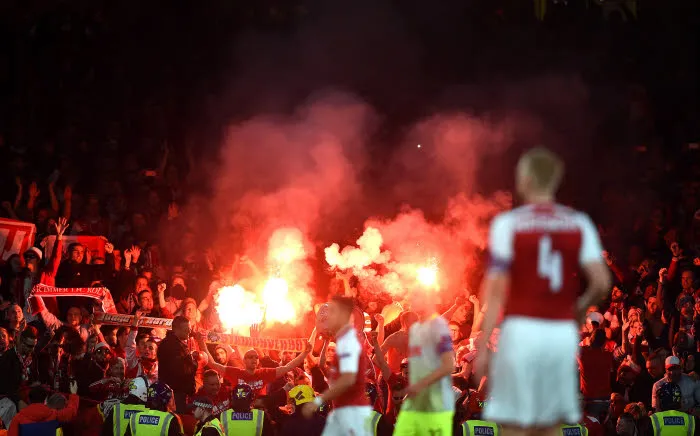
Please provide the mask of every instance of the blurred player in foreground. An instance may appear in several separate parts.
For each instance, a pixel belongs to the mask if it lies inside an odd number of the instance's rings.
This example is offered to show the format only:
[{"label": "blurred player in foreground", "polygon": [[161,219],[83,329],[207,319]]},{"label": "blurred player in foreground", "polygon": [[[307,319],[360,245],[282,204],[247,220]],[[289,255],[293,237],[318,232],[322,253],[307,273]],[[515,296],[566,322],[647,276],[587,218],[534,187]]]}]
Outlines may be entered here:
[{"label": "blurred player in foreground", "polygon": [[408,335],[409,355],[408,360],[409,386],[399,394],[406,397],[397,418],[394,435],[399,436],[448,436],[452,434],[453,420],[455,409],[455,396],[452,386],[452,373],[454,369],[454,355],[450,331],[446,320],[438,314],[435,303],[438,298],[430,292],[418,292],[413,293],[411,304],[413,310],[419,314],[419,320],[410,327]]},{"label": "blurred player in foreground", "polygon": [[365,391],[365,377],[367,362],[363,348],[351,319],[354,307],[354,303],[351,298],[335,296],[329,304],[328,319],[328,326],[335,335],[336,349],[336,358],[329,373],[330,387],[312,401],[302,405],[302,413],[309,420],[320,406],[333,401],[333,409],[327,418],[323,436],[370,436],[370,418],[371,410]]},{"label": "blurred player in foreground", "polygon": [[[485,374],[488,367],[491,398],[484,410],[485,419],[501,424],[504,436],[551,435],[561,434],[560,425],[564,423],[579,422],[581,418],[576,360],[579,339],[576,321],[584,321],[587,308],[603,299],[610,289],[610,274],[602,257],[602,248],[596,228],[587,215],[555,203],[555,196],[564,172],[563,162],[554,153],[542,148],[535,148],[524,154],[519,160],[516,171],[517,191],[526,205],[496,216],[491,225],[489,240],[490,265],[483,284],[482,300],[487,305],[480,342],[488,339],[503,314],[498,351],[489,364],[488,353],[478,354],[475,368],[478,376]],[[579,298],[579,282],[576,272],[583,271],[589,286]]]}]

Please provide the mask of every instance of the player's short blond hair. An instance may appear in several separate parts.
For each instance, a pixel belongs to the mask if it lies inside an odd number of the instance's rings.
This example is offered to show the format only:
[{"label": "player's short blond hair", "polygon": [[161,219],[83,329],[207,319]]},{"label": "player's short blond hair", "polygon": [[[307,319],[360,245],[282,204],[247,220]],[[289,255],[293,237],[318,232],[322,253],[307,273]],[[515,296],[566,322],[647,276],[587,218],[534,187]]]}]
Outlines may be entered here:
[{"label": "player's short blond hair", "polygon": [[536,147],[529,150],[520,157],[518,164],[518,169],[523,172],[530,180],[531,184],[531,188],[539,192],[555,192],[558,188],[564,173],[564,162],[553,152],[543,147]]}]

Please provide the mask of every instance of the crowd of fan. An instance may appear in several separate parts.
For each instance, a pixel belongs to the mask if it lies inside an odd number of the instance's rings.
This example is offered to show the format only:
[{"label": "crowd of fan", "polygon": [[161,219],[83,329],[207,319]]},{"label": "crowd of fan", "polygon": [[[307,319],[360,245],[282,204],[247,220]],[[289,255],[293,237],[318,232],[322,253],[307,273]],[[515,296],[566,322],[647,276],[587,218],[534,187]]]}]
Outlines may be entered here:
[{"label": "crowd of fan", "polygon": [[[232,279],[239,263],[254,266],[249,259],[221,265],[212,251],[196,251],[191,232],[181,220],[174,194],[182,187],[174,169],[168,174],[168,151],[164,147],[160,168],[154,172],[134,170],[105,196],[87,195],[84,200],[66,184],[59,190],[60,177],[44,186],[18,178],[15,202],[4,202],[6,216],[36,223],[39,236],[56,235],[57,241],[51,254],[34,246],[21,255],[11,255],[2,266],[0,289],[2,316],[0,335],[0,416],[11,434],[17,434],[19,426],[55,422],[72,434],[112,434],[118,430],[111,412],[118,405],[136,404],[181,414],[187,430],[229,413],[254,412],[261,434],[321,434],[324,410],[313,421],[303,419],[295,409],[328,387],[324,370],[335,358],[333,342],[309,322],[304,327],[310,335],[308,349],[300,354],[270,350],[243,350],[204,343],[201,331],[218,328],[218,317],[212,299],[218,288]],[[603,254],[617,281],[607,302],[591,310],[582,332],[580,366],[582,399],[586,412],[585,424],[590,434],[646,435],[650,430],[649,412],[658,409],[656,392],[666,381],[679,385],[682,393],[682,411],[693,413],[700,408],[700,384],[695,369],[699,351],[700,292],[696,286],[695,271],[700,265],[694,246],[700,225],[700,214],[695,214],[696,185],[686,182],[678,209],[655,208],[647,222],[637,227],[624,262],[607,252]],[[407,310],[385,326],[381,304],[367,299],[351,277],[339,276],[345,295],[357,296],[359,308],[372,316],[373,332],[367,333],[367,351],[374,364],[367,376],[368,394],[378,414],[374,423],[377,434],[390,434],[402,400],[398,393],[407,385],[407,330],[418,317]],[[475,293],[466,293],[442,314],[449,321],[455,352],[456,432],[464,420],[477,418],[487,396],[487,380],[475,380],[471,366],[477,353],[496,351],[499,336],[494,333],[487,350],[473,349],[481,324],[482,305]],[[132,327],[99,326],[94,318],[94,300],[78,297],[46,298],[38,309],[27,303],[28,294],[37,283],[63,288],[105,286],[112,292],[118,312],[135,315]],[[106,236],[104,258],[95,256],[79,242],[62,247],[65,235]],[[142,317],[174,318],[171,331],[138,327]],[[140,192],[145,203],[127,204],[126,192]],[[25,160],[25,155],[7,156],[10,163]],[[251,336],[260,335],[260,326],[251,326]],[[229,419],[226,431],[237,431]],[[157,239],[161,234],[181,237]]]}]

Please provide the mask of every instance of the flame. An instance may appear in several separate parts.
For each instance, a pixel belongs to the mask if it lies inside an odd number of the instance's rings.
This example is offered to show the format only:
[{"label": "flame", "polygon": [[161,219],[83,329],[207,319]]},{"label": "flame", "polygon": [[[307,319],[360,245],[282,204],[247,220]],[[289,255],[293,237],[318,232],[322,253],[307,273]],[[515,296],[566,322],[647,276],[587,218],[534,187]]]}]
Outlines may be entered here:
[{"label": "flame", "polygon": [[222,325],[226,331],[232,330],[238,333],[245,334],[251,325],[260,323],[263,319],[263,309],[262,305],[255,301],[255,294],[247,291],[241,286],[237,284],[233,286],[226,286],[219,289],[216,295],[216,309]]},{"label": "flame", "polygon": [[263,288],[262,295],[265,308],[266,319],[271,321],[283,323],[293,321],[296,317],[296,312],[288,294],[289,288],[287,283],[283,278],[277,277],[273,277],[268,280]]},{"label": "flame", "polygon": [[430,265],[417,268],[417,279],[419,283],[426,287],[435,287],[437,284],[438,274],[438,270],[437,265],[432,264]]},{"label": "flame", "polygon": [[298,316],[311,306],[311,298],[308,286],[312,277],[312,272],[307,262],[308,252],[305,236],[298,228],[279,228],[271,234],[268,245],[267,262],[269,274],[265,280],[251,280],[249,290],[238,284],[234,286],[226,286],[219,289],[216,298],[216,309],[223,327],[228,331],[233,331],[246,336],[250,325],[264,323],[269,326],[275,324],[292,324],[302,318]]}]

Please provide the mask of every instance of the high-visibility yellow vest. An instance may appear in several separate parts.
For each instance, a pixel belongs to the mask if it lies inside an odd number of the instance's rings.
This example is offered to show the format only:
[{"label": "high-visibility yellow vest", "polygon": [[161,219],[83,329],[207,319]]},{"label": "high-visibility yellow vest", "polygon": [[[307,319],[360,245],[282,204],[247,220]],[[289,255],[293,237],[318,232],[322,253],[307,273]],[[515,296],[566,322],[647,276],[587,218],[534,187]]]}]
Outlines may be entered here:
[{"label": "high-visibility yellow vest", "polygon": [[223,429],[221,421],[217,418],[215,418],[205,423],[202,427],[195,435],[196,436],[201,436],[204,429],[207,428],[211,428],[215,429],[220,436],[224,436],[224,435]]},{"label": "high-visibility yellow vest", "polygon": [[373,410],[371,411],[370,420],[370,427],[373,431],[373,435],[377,436],[378,434],[378,424],[382,416],[383,415]]},{"label": "high-visibility yellow vest", "polygon": [[231,410],[227,410],[221,414],[221,420],[225,436],[261,436],[264,422],[264,411],[256,409],[244,412],[238,412]]},{"label": "high-visibility yellow vest", "polygon": [[496,424],[491,422],[479,420],[470,420],[462,423],[463,436],[475,436],[479,435],[494,436],[500,436],[500,427]]},{"label": "high-visibility yellow vest", "polygon": [[695,422],[694,417],[679,411],[666,411],[656,413],[651,416],[652,425],[655,436],[663,435],[664,436],[693,436],[695,429]]},{"label": "high-visibility yellow vest", "polygon": [[112,409],[113,427],[113,436],[124,436],[132,415],[149,410],[144,405],[134,404],[123,404],[119,403],[114,405]]},{"label": "high-visibility yellow vest", "polygon": [[163,412],[149,409],[143,412],[139,412],[131,415],[130,426],[132,436],[167,436],[170,425],[179,425],[182,433],[184,433],[179,417],[169,412]]},{"label": "high-visibility yellow vest", "polygon": [[576,424],[574,425],[561,425],[562,436],[588,436],[588,429],[584,425],[580,424]]}]

